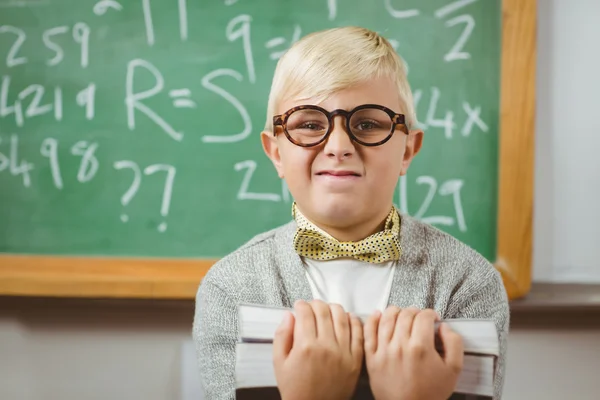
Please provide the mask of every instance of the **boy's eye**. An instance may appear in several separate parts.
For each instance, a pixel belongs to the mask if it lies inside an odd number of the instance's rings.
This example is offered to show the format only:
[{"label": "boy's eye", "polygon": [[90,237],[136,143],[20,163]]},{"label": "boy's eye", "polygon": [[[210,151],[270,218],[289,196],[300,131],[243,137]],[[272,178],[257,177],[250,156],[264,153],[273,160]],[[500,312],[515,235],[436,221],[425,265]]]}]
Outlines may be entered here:
[{"label": "boy's eye", "polygon": [[353,130],[363,131],[367,131],[380,128],[381,124],[376,121],[369,120],[365,120],[357,123],[353,128]]},{"label": "boy's eye", "polygon": [[362,120],[360,121],[354,121],[351,127],[353,132],[357,134],[372,133],[383,131],[387,131],[391,128],[390,124],[383,123],[379,121],[373,120]]},{"label": "boy's eye", "polygon": [[382,110],[373,108],[365,108],[354,113],[349,121],[353,134],[362,136],[369,135],[369,137],[374,137],[387,136],[391,131],[393,121],[388,114]]},{"label": "boy's eye", "polygon": [[300,110],[291,114],[287,122],[287,130],[296,134],[313,134],[318,133],[320,134],[327,130],[328,124],[328,119],[324,114],[316,110]]},{"label": "boy's eye", "polygon": [[324,130],[324,127],[318,122],[303,122],[297,127],[295,128],[298,129],[317,130]]}]

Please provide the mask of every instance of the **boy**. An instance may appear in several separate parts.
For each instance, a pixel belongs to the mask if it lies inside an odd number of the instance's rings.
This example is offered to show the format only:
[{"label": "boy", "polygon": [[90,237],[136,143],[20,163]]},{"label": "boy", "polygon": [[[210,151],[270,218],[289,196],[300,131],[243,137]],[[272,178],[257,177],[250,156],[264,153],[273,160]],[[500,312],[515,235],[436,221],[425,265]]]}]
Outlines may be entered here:
[{"label": "boy", "polygon": [[[413,130],[416,120],[412,96],[402,61],[386,40],[368,29],[345,27],[313,33],[298,41],[278,62],[269,97],[266,128],[260,137],[265,151],[294,197],[292,222],[257,236],[212,267],[198,289],[193,332],[205,395],[209,400],[235,398],[235,344],[237,337],[237,303],[246,302],[297,308],[295,317],[289,314],[280,326],[274,341],[274,367],[281,399],[349,399],[355,389],[363,358],[369,373],[371,389],[376,399],[447,399],[452,393],[463,363],[462,339],[443,325],[440,332],[445,350],[443,357],[434,350],[434,321],[439,318],[492,318],[497,324],[501,349],[496,376],[495,399],[501,398],[509,317],[508,302],[499,273],[481,255],[443,232],[398,212],[393,205],[393,195],[399,176],[406,174],[411,161],[421,148],[423,131]],[[363,327],[354,314],[372,315]]]}]

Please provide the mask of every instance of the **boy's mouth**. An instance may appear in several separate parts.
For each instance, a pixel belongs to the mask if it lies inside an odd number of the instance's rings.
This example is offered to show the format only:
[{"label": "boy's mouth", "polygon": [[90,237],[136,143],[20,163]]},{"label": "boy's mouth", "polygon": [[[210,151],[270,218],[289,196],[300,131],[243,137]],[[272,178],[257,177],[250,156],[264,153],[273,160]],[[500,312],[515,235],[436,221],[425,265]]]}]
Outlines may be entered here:
[{"label": "boy's mouth", "polygon": [[324,170],[316,173],[317,176],[322,176],[343,177],[359,177],[362,176],[358,173],[354,171],[348,170]]}]

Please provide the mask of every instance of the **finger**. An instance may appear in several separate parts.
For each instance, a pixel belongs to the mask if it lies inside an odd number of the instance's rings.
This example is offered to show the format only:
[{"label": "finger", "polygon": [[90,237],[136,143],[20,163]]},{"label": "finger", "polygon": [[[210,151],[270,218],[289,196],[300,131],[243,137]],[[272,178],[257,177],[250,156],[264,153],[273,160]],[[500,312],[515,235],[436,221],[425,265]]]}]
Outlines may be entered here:
[{"label": "finger", "polygon": [[457,333],[452,330],[448,324],[442,323],[439,330],[439,335],[444,347],[444,355],[443,357],[446,365],[457,375],[462,371],[464,359],[464,345],[462,337]]},{"label": "finger", "polygon": [[334,330],[334,334],[336,338],[337,342],[342,349],[349,349],[351,341],[350,320],[349,316],[344,310],[342,306],[338,304],[331,304],[330,307],[330,312],[332,317]]},{"label": "finger", "polygon": [[315,318],[312,307],[307,302],[300,300],[295,303],[295,313],[296,311],[294,330],[294,337],[296,342],[310,341],[315,339],[317,335],[317,330]]},{"label": "finger", "polygon": [[395,328],[396,322],[397,317],[401,310],[396,306],[390,306],[384,311],[379,323],[378,334],[378,348],[387,345],[390,341],[394,332]]},{"label": "finger", "polygon": [[378,328],[382,313],[378,310],[377,310],[368,318],[364,326],[363,332],[364,338],[364,350],[366,355],[370,355],[375,353],[377,349]]},{"label": "finger", "polygon": [[433,348],[435,344],[435,322],[439,319],[439,315],[433,310],[427,309],[419,312],[414,319],[410,339],[413,344],[418,344],[422,348]]},{"label": "finger", "polygon": [[324,302],[320,300],[315,300],[310,303],[315,317],[316,325],[316,335],[317,339],[336,340],[334,330],[332,317],[331,312],[329,305]]},{"label": "finger", "polygon": [[413,325],[415,317],[421,311],[414,307],[409,307],[401,310],[397,318],[394,332],[392,338],[391,342],[393,346],[398,347],[408,342],[410,338]]},{"label": "finger", "polygon": [[291,312],[287,311],[286,312],[283,319],[275,332],[273,342],[273,359],[275,364],[284,362],[291,350],[293,345],[294,323],[294,317]]},{"label": "finger", "polygon": [[350,350],[353,357],[356,362],[361,362],[364,355],[364,337],[363,326],[361,320],[355,315],[351,314],[349,315],[351,334],[351,345]]}]

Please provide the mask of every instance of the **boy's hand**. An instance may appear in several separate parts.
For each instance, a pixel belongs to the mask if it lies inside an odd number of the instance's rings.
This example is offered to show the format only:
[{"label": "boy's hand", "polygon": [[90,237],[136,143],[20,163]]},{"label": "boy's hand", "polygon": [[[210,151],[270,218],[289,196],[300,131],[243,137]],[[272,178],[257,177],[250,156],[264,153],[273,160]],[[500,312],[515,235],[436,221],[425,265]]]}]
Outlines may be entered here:
[{"label": "boy's hand", "polygon": [[461,337],[444,324],[440,328],[440,335],[444,348],[444,355],[440,355],[435,349],[434,322],[440,318],[433,310],[419,310],[414,308],[402,309],[392,306],[387,309],[381,314],[376,311],[365,324],[364,331],[366,365],[373,394],[377,400],[438,400],[446,400],[453,394],[463,363],[463,343]]},{"label": "boy's hand", "polygon": [[300,301],[295,304],[296,316],[289,312],[275,334],[273,359],[276,379],[282,400],[308,399],[313,400],[326,399],[330,400],[349,399],[354,393],[361,369],[364,351],[362,323],[355,315],[351,317],[338,305],[328,305],[320,300],[309,303]]}]

